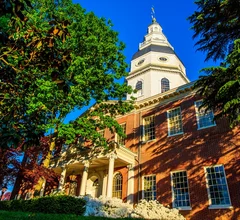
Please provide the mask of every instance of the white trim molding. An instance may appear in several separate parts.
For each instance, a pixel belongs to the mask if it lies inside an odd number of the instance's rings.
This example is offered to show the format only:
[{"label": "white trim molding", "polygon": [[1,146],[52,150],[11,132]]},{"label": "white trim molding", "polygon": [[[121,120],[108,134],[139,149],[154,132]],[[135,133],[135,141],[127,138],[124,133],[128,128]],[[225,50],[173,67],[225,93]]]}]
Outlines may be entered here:
[{"label": "white trim molding", "polygon": [[205,109],[204,107],[199,110],[199,108],[202,104],[202,100],[198,100],[194,102],[195,109],[196,115],[197,124],[198,130],[199,130],[211,127],[216,126],[216,124],[214,120],[214,114],[212,110],[207,110],[205,113]]},{"label": "white trim molding", "polygon": [[[181,111],[181,107],[180,106],[172,109],[169,109],[167,112],[168,129],[168,134],[169,138],[171,136],[179,135],[184,133],[183,130],[183,124]],[[174,127],[176,126],[176,130],[178,130],[178,132],[176,133],[171,133],[171,130],[170,119],[174,119],[173,122],[174,123],[178,122],[179,123],[179,127],[178,129],[176,125],[174,125]],[[171,112],[176,111],[174,110],[178,110],[179,108],[179,112],[176,113],[180,113],[176,115],[174,115],[170,117]]]},{"label": "white trim molding", "polygon": [[208,195],[209,203],[209,209],[227,209],[232,207],[231,202],[228,186],[224,167],[221,163],[218,165],[208,166],[204,167],[206,182],[207,191]]},{"label": "white trim molding", "polygon": [[[185,170],[178,170],[170,172],[171,179],[172,197],[172,207],[180,210],[192,210],[191,205],[190,195],[188,178],[187,175],[187,171]],[[179,198],[179,200],[175,202],[175,198]],[[178,206],[174,203],[178,202],[179,204],[179,206]]]}]

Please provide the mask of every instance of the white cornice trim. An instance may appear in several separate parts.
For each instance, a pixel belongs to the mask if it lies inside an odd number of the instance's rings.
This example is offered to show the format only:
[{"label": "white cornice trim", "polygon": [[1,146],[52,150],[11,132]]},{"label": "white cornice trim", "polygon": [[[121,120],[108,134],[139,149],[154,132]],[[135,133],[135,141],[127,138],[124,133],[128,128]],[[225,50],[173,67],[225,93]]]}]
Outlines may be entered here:
[{"label": "white cornice trim", "polygon": [[[135,157],[138,155],[132,151],[124,146],[119,146],[119,149],[124,152],[127,153],[132,156]],[[118,149],[118,148],[117,147],[117,149]]]},{"label": "white cornice trim", "polygon": [[188,84],[190,81],[187,77],[182,71],[182,70],[177,67],[178,66],[170,65],[160,65],[152,64],[148,64],[139,69],[129,73],[129,76],[126,77],[126,80],[128,80],[152,70],[155,71],[160,71],[164,72],[180,74],[180,75]]},{"label": "white cornice trim", "polygon": [[[139,101],[135,101],[134,105],[134,109],[130,112],[124,115],[125,116],[131,115],[132,114],[136,114],[141,111],[144,110],[150,109],[181,99],[184,97],[186,97],[192,95],[196,93],[196,90],[193,89],[193,87],[196,81],[194,81],[184,85],[174,88],[166,92],[155,95]],[[118,119],[122,117],[124,117],[120,115],[115,118]]]}]

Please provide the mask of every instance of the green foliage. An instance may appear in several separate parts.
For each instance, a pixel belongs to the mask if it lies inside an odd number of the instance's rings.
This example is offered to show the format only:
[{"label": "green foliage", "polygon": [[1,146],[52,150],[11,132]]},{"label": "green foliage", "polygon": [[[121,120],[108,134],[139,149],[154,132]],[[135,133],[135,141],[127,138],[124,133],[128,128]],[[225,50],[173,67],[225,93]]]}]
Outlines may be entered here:
[{"label": "green foliage", "polygon": [[10,210],[11,201],[10,203],[10,201],[0,201],[0,210]]},{"label": "green foliage", "polygon": [[[31,219],[38,220],[60,220],[58,219],[65,220],[74,219],[74,220],[86,218],[82,216],[77,216],[73,214],[52,214],[34,213],[25,212],[7,211],[0,211],[0,219],[9,219],[7,220],[16,219],[27,220]],[[90,217],[89,219],[91,219]]]},{"label": "green foliage", "polygon": [[82,199],[64,195],[60,195],[58,196],[49,196],[37,198],[30,200],[16,200],[4,201],[0,202],[0,210],[17,211],[31,212],[42,213],[59,213],[70,214],[83,215],[83,214],[85,210],[85,201]]},{"label": "green foliage", "polygon": [[[32,1],[32,5],[23,0],[20,8],[19,15],[6,13],[1,17],[9,28],[4,30],[4,35],[8,37],[1,41],[3,45],[0,49],[0,119],[0,147],[19,146],[20,143],[38,144],[40,137],[50,130],[54,131],[51,135],[56,141],[61,140],[68,144],[73,143],[80,137],[93,142],[97,140],[99,126],[103,128],[109,128],[113,131],[119,131],[115,121],[103,115],[109,112],[112,118],[119,114],[124,114],[132,109],[132,102],[124,102],[126,93],[132,93],[131,89],[126,83],[120,84],[118,80],[127,75],[125,59],[123,54],[124,44],[118,40],[118,33],[112,30],[112,23],[102,18],[98,18],[92,12],[88,13],[78,4],[73,4],[71,0],[52,1],[48,0]],[[81,118],[66,125],[64,121],[69,113],[76,109],[81,110],[88,106],[92,100],[101,106],[101,110],[89,111],[82,115]],[[107,146],[107,141],[102,139],[102,146]],[[106,101],[113,100],[117,100],[109,105]]]},{"label": "green foliage", "polygon": [[226,116],[229,120],[232,127],[238,125],[240,121],[240,43],[240,0],[196,0],[195,2],[199,8],[188,18],[193,25],[192,28],[195,32],[194,37],[200,37],[196,44],[201,51],[207,52],[206,60],[212,59],[214,60],[221,59],[222,63],[219,67],[204,68],[200,73],[204,73],[196,83],[194,87],[198,89],[198,93],[204,98],[202,107],[215,110],[216,113],[215,118]]},{"label": "green foliage", "polygon": [[[48,214],[36,213],[20,212],[16,212],[10,211],[12,212],[4,211],[0,211],[0,219],[9,219],[7,220],[16,219],[27,220],[31,219],[38,220],[60,220],[58,219],[65,220],[84,220],[82,219],[91,220],[98,220],[111,219],[109,218],[104,217],[86,216],[79,216],[67,214]],[[132,220],[132,218],[124,218],[126,220]],[[116,218],[116,220],[118,220],[123,219],[121,218]]]},{"label": "green foliage", "polygon": [[213,58],[214,60],[221,59],[225,58],[229,51],[229,46],[231,51],[232,45],[234,40],[240,38],[240,16],[239,18],[240,10],[240,0],[195,0],[195,4],[198,6],[197,10],[187,19],[193,24],[192,28],[195,33],[193,38],[200,37],[196,44],[198,46],[198,50],[202,51],[207,52],[206,60]]},{"label": "green foliage", "polygon": [[201,76],[194,86],[198,88],[198,93],[204,97],[203,105],[208,109],[214,109],[217,113],[215,117],[218,118],[224,116],[228,117],[232,126],[234,126],[240,123],[240,62],[240,39],[235,41],[233,50],[228,56],[225,63],[224,63],[219,67],[206,68],[201,71],[208,74],[204,76]]}]

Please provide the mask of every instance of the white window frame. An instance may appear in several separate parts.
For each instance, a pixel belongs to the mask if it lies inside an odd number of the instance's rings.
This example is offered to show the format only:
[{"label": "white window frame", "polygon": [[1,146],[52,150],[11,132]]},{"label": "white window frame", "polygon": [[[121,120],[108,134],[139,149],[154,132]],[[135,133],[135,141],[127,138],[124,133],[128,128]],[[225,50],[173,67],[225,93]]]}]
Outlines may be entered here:
[{"label": "white window frame", "polygon": [[155,190],[152,191],[152,195],[154,196],[154,191],[156,193],[156,197],[153,199],[150,200],[156,200],[157,198],[157,186],[156,175],[154,174],[150,174],[152,175],[143,175],[142,178],[142,199],[145,199],[144,194],[145,190],[144,189],[144,178],[147,177],[155,177]]},{"label": "white window frame", "polygon": [[[116,133],[115,136],[115,140],[117,144],[118,142],[118,145],[123,146],[125,146],[126,138],[123,138],[121,137]],[[127,126],[126,128],[126,123],[121,123],[120,126],[125,126],[125,136],[126,134],[126,130]],[[123,145],[121,144],[119,144],[119,142],[120,138],[122,138],[124,143]]]},{"label": "white window frame", "polygon": [[[198,129],[199,130],[212,127],[215,126],[216,126],[216,124],[214,120],[213,123],[211,125],[200,127],[199,118],[199,114],[201,114],[199,111],[199,107],[197,107],[197,103],[200,102],[202,102],[202,98],[201,100],[198,100],[194,102],[196,117]],[[212,114],[213,118],[214,116],[214,114],[212,110],[208,110],[207,113],[208,114]],[[204,106],[202,109],[204,110]]]},{"label": "white window frame", "polygon": [[[153,114],[154,115],[147,116],[142,118],[142,139],[145,143],[146,142],[152,141],[156,139],[156,135],[155,122],[155,115]],[[152,139],[146,140],[146,136],[145,125],[146,118],[151,118],[149,117],[153,117],[153,121],[154,125],[153,130],[154,128],[154,138]]]},{"label": "white window frame", "polygon": [[[170,82],[168,78],[164,77],[165,78],[162,78],[160,82],[161,82],[161,93],[162,93],[166,92],[170,90]],[[163,79],[165,82],[168,82],[168,89],[166,91],[162,91],[163,89]],[[168,81],[166,81],[166,80],[167,80]]]},{"label": "white window frame", "polygon": [[172,204],[173,208],[175,208],[181,210],[192,210],[191,206],[191,202],[190,193],[189,186],[188,175],[187,178],[187,185],[189,196],[189,201],[190,205],[188,206],[176,207],[174,201],[174,192],[173,179],[172,175],[173,173],[186,172],[187,175],[187,171],[185,170],[175,170],[177,171],[172,171],[170,172],[171,180],[172,197]]},{"label": "white window frame", "polygon": [[[232,208],[230,195],[227,181],[224,165],[222,164],[215,164],[217,165],[209,166],[204,167],[205,176],[207,191],[208,195],[209,207],[207,208],[212,209],[227,209]],[[213,167],[217,167],[218,166],[222,166],[223,168],[223,172],[226,184],[228,195],[230,203],[231,204],[221,205],[212,205],[212,201],[210,193],[209,185],[207,176],[207,172],[206,169],[209,168]]]},{"label": "white window frame", "polygon": [[[115,176],[120,174],[121,176],[121,198],[117,197],[114,198],[117,198],[122,199],[123,191],[123,177],[122,173],[118,172],[116,172],[113,177],[112,193],[113,195],[114,193],[114,185],[115,187],[114,182],[114,178],[117,177]],[[119,192],[118,190],[117,192]]]},{"label": "white window frame", "polygon": [[[173,108],[167,111],[168,126],[168,137],[179,135],[183,134],[184,133],[183,130],[183,125],[182,114],[181,107],[175,107],[177,108]],[[180,115],[181,121],[182,131],[174,134],[170,134],[170,122],[169,113],[174,110],[176,109],[180,109]]]},{"label": "white window frame", "polygon": [[142,88],[139,90],[137,90],[137,94],[136,92],[138,98],[139,97],[140,97],[144,95],[144,91],[143,93],[144,89],[143,91],[144,87],[144,81],[141,79],[137,81],[135,85],[135,89],[137,84],[139,81],[142,83]]}]

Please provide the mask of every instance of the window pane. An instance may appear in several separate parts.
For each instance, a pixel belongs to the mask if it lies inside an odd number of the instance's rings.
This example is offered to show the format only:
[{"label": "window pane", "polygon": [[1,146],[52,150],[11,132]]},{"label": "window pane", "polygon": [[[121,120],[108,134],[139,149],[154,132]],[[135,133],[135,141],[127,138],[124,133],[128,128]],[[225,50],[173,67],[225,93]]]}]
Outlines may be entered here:
[{"label": "window pane", "polygon": [[168,129],[169,135],[173,135],[175,134],[182,133],[183,131],[182,124],[181,109],[179,108],[175,108],[177,109],[170,110],[168,113],[168,124],[169,128]]},{"label": "window pane", "polygon": [[148,200],[156,200],[156,176],[152,175],[154,176],[146,176],[142,177],[144,178],[144,184],[143,182],[144,188],[143,192],[144,190],[143,199],[150,201]]},{"label": "window pane", "polygon": [[142,81],[138,81],[136,84],[136,85],[135,89],[138,90],[142,90]]},{"label": "window pane", "polygon": [[210,198],[211,202],[211,205],[230,205],[230,199],[228,191],[226,178],[225,176],[224,169],[222,165],[218,165],[214,166],[206,168],[206,178],[208,186],[208,191]]},{"label": "window pane", "polygon": [[200,108],[200,107],[202,104],[202,100],[198,101],[195,102],[196,115],[198,126],[198,128],[202,128],[211,126],[215,125],[215,123],[213,119],[214,119],[214,115],[212,110],[209,110],[205,111],[205,108]]},{"label": "window pane", "polygon": [[143,140],[146,141],[155,139],[155,129],[154,116],[149,116],[151,117],[145,117],[143,120]]},{"label": "window pane", "polygon": [[[190,200],[188,183],[187,176],[187,172],[185,171],[177,171],[171,173],[173,188],[172,186],[173,194],[173,207],[177,208],[178,207],[183,207],[190,206]],[[184,176],[186,178],[181,178]]]},{"label": "window pane", "polygon": [[162,93],[168,91],[170,89],[169,80],[167,78],[163,78],[161,81],[161,91]]},{"label": "window pane", "polygon": [[138,81],[136,84],[135,88],[137,91],[137,95],[138,97],[143,95],[143,82],[142,81]]},{"label": "window pane", "polygon": [[[120,145],[125,145],[125,138],[123,137],[119,137],[121,136],[117,135],[117,143]],[[125,133],[126,135],[126,124],[121,124],[120,126],[122,127],[124,135]]]},{"label": "window pane", "polygon": [[112,197],[116,197],[117,198],[122,199],[122,174],[120,173],[118,173],[114,176],[113,181],[113,186]]}]

